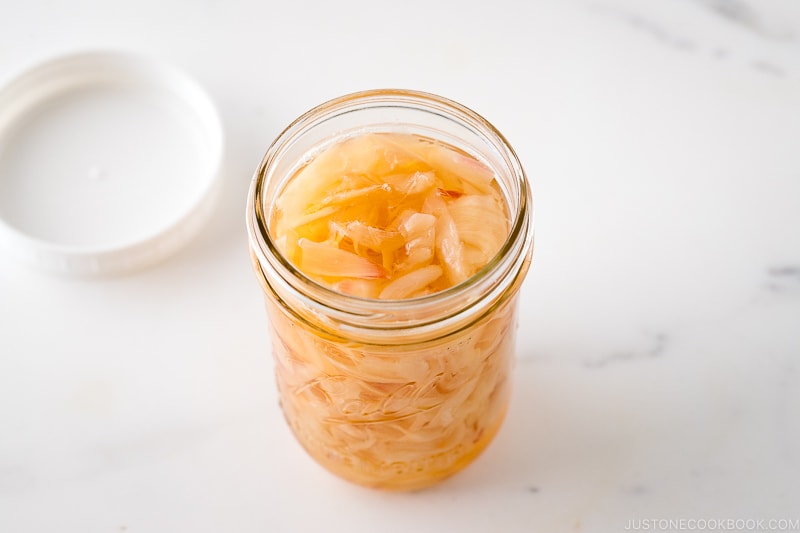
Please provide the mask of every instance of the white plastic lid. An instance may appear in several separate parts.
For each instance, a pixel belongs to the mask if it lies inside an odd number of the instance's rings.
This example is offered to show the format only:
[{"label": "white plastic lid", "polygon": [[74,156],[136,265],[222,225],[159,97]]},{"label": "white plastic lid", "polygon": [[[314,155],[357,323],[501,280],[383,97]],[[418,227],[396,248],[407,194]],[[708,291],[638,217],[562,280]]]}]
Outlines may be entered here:
[{"label": "white plastic lid", "polygon": [[61,57],[29,70],[0,89],[0,247],[30,265],[52,272],[79,275],[116,274],[147,266],[167,257],[195,235],[213,211],[223,147],[221,120],[211,100],[196,83],[172,67],[139,56],[109,52],[94,52]]}]

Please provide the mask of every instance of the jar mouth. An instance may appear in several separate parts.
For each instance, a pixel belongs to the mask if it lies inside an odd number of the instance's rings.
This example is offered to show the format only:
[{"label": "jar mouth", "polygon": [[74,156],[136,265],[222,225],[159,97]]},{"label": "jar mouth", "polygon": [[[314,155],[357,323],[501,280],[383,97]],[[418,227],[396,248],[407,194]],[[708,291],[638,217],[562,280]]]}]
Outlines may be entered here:
[{"label": "jar mouth", "polygon": [[[459,103],[431,93],[401,89],[376,89],[348,94],[325,102],[304,113],[283,130],[271,144],[254,175],[248,196],[247,225],[253,255],[263,281],[277,294],[288,291],[310,308],[322,306],[327,314],[335,314],[337,319],[361,328],[399,329],[426,324],[427,311],[439,309],[457,316],[484,298],[486,293],[516,290],[526,273],[533,245],[533,208],[531,191],[527,178],[516,154],[504,136],[489,122],[477,113]],[[310,278],[281,253],[269,231],[270,207],[265,200],[265,193],[274,180],[284,180],[286,176],[270,174],[272,167],[281,160],[298,137],[331,119],[355,111],[374,108],[395,109],[416,109],[459,123],[480,133],[479,137],[502,163],[511,180],[504,190],[510,213],[510,231],[496,255],[475,274],[458,284],[430,294],[407,299],[376,299],[342,293]],[[392,121],[351,130],[335,130],[336,140],[367,131],[402,131],[415,125]],[[501,283],[516,270],[515,283]],[[442,324],[441,312],[430,321]],[[266,276],[265,269],[278,276]]]}]

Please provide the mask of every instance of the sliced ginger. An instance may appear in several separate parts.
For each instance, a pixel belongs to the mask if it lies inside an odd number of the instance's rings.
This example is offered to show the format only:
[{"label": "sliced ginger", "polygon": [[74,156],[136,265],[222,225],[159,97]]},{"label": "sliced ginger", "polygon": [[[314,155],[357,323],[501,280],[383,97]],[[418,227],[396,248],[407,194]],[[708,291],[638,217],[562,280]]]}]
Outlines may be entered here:
[{"label": "sliced ginger", "polygon": [[410,134],[375,133],[353,137],[323,150],[293,176],[277,199],[271,226],[272,235],[282,253],[310,278],[341,292],[367,298],[396,299],[414,298],[439,291],[462,282],[472,276],[495,256],[508,235],[508,211],[492,172],[478,160],[445,144]]}]

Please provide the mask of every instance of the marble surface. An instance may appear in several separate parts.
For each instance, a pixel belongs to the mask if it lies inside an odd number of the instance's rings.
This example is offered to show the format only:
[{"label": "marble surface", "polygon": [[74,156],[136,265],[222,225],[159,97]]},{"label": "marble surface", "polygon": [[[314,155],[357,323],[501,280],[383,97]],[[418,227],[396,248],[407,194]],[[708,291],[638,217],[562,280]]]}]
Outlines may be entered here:
[{"label": "marble surface", "polygon": [[[209,226],[180,254],[144,272],[100,281],[78,281],[37,274],[0,255],[0,532],[127,532],[400,531],[525,532],[666,530],[664,520],[737,520],[745,531],[778,519],[791,531],[800,519],[800,3],[790,0],[728,0],[404,1],[277,2],[146,0],[136,2],[0,0],[0,82],[42,59],[74,50],[109,48],[148,53],[178,65],[204,84],[220,108],[227,136],[222,197]],[[390,495],[350,486],[318,468],[293,440],[279,413],[261,296],[248,262],[243,208],[250,177],[270,141],[293,117],[329,98],[355,90],[389,86],[429,90],[458,100],[491,119],[516,148],[534,184],[537,235],[533,266],[523,290],[515,393],[506,423],[493,445],[466,471],[429,491]]]}]

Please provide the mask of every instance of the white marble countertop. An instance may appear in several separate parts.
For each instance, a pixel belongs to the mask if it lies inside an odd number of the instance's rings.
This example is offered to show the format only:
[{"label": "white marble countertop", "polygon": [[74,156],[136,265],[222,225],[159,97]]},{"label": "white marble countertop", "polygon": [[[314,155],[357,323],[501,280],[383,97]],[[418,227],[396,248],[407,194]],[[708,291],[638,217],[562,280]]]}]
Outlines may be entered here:
[{"label": "white marble countertop", "polygon": [[[227,137],[222,200],[205,232],[180,253],[146,272],[99,281],[75,281],[34,273],[0,255],[0,532],[124,532],[405,531],[522,532],[672,530],[731,525],[741,530],[800,529],[800,1],[737,0],[403,1],[278,2],[143,0],[137,2],[4,0],[0,4],[0,80],[56,54],[91,48],[118,48],[154,55],[182,67],[206,87],[221,110]],[[261,296],[248,261],[243,207],[251,175],[271,140],[293,117],[326,99],[356,90],[391,86],[432,91],[462,102],[492,120],[516,148],[534,184],[537,238],[533,266],[523,291],[515,393],[506,423],[491,447],[466,471],[431,490],[410,494],[379,493],[338,481],[311,461],[294,440],[279,413]]]}]

